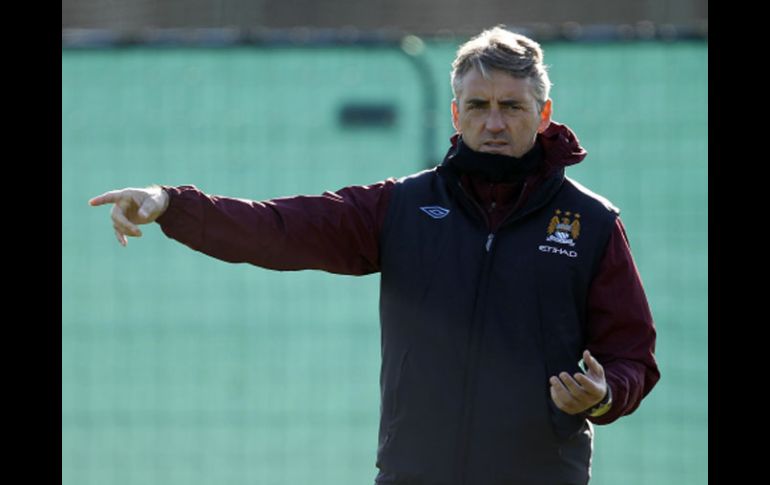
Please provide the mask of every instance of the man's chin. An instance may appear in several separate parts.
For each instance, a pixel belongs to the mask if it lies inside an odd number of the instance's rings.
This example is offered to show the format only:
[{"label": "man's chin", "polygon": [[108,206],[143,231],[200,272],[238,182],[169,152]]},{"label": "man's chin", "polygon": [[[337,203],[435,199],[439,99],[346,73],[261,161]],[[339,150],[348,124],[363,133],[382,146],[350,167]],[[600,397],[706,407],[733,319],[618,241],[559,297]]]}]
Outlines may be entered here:
[{"label": "man's chin", "polygon": [[499,155],[512,156],[512,147],[508,145],[495,146],[489,145],[482,145],[477,151],[485,153],[495,154]]}]

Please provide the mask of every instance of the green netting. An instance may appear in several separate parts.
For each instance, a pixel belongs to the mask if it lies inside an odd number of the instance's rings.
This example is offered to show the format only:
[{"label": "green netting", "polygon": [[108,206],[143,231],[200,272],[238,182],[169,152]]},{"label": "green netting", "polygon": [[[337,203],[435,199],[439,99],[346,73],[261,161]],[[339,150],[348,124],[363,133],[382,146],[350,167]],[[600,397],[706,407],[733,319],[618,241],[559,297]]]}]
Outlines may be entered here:
[{"label": "green netting", "polygon": [[[88,208],[86,199],[111,188],[152,184],[195,184],[206,192],[256,199],[328,190],[408,174],[423,168],[423,94],[417,74],[404,55],[392,50],[363,48],[176,50],[143,49],[62,52],[62,481],[63,485],[358,484],[373,482],[379,407],[378,276],[356,278],[309,272],[280,273],[213,260],[165,238],[157,227],[147,227],[144,237],[120,248],[113,235],[106,208]],[[686,485],[707,483],[707,47],[705,43],[630,43],[626,44],[545,44],[547,63],[552,66],[554,118],[574,128],[590,157],[567,173],[620,206],[658,327],[658,357],[664,378],[635,414],[596,431],[593,485]],[[439,87],[431,94],[438,104],[436,158],[442,155],[450,134],[448,70],[456,43],[427,43],[426,55]],[[339,108],[350,101],[393,105],[397,121],[390,127],[346,128],[339,124]]]}]

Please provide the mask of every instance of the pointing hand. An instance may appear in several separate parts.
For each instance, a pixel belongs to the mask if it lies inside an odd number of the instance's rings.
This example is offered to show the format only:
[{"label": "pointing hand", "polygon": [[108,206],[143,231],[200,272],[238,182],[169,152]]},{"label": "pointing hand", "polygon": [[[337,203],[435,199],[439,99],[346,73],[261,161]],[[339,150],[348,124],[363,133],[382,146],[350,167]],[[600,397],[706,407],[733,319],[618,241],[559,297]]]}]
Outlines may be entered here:
[{"label": "pointing hand", "polygon": [[110,191],[89,200],[90,206],[98,206],[110,203],[114,203],[111,216],[115,233],[119,243],[123,246],[128,245],[126,236],[141,237],[142,233],[137,225],[151,223],[163,214],[169,204],[169,196],[163,189],[157,186],[142,189],[134,188],[128,188]]}]

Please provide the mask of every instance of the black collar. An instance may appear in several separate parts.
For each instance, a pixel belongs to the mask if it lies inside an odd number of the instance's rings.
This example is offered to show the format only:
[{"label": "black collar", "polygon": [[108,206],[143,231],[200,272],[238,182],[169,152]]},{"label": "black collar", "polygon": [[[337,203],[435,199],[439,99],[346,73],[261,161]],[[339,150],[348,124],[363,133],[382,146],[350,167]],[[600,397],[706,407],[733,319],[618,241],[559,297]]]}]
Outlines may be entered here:
[{"label": "black collar", "polygon": [[517,182],[536,170],[543,160],[543,151],[538,140],[532,149],[520,158],[497,154],[478,152],[473,150],[463,143],[463,138],[459,137],[455,146],[449,152],[445,163],[449,163],[461,174],[475,175],[494,183],[507,182]]}]

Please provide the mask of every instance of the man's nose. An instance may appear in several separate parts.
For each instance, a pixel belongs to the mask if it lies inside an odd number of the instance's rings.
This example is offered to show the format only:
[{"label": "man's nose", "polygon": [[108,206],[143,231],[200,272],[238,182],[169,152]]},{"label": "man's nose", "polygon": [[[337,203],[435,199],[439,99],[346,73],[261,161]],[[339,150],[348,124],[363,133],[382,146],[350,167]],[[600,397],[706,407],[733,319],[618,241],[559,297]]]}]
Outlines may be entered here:
[{"label": "man's nose", "polygon": [[495,109],[490,110],[485,123],[486,130],[492,133],[498,133],[504,130],[505,126],[502,116],[499,110]]}]

